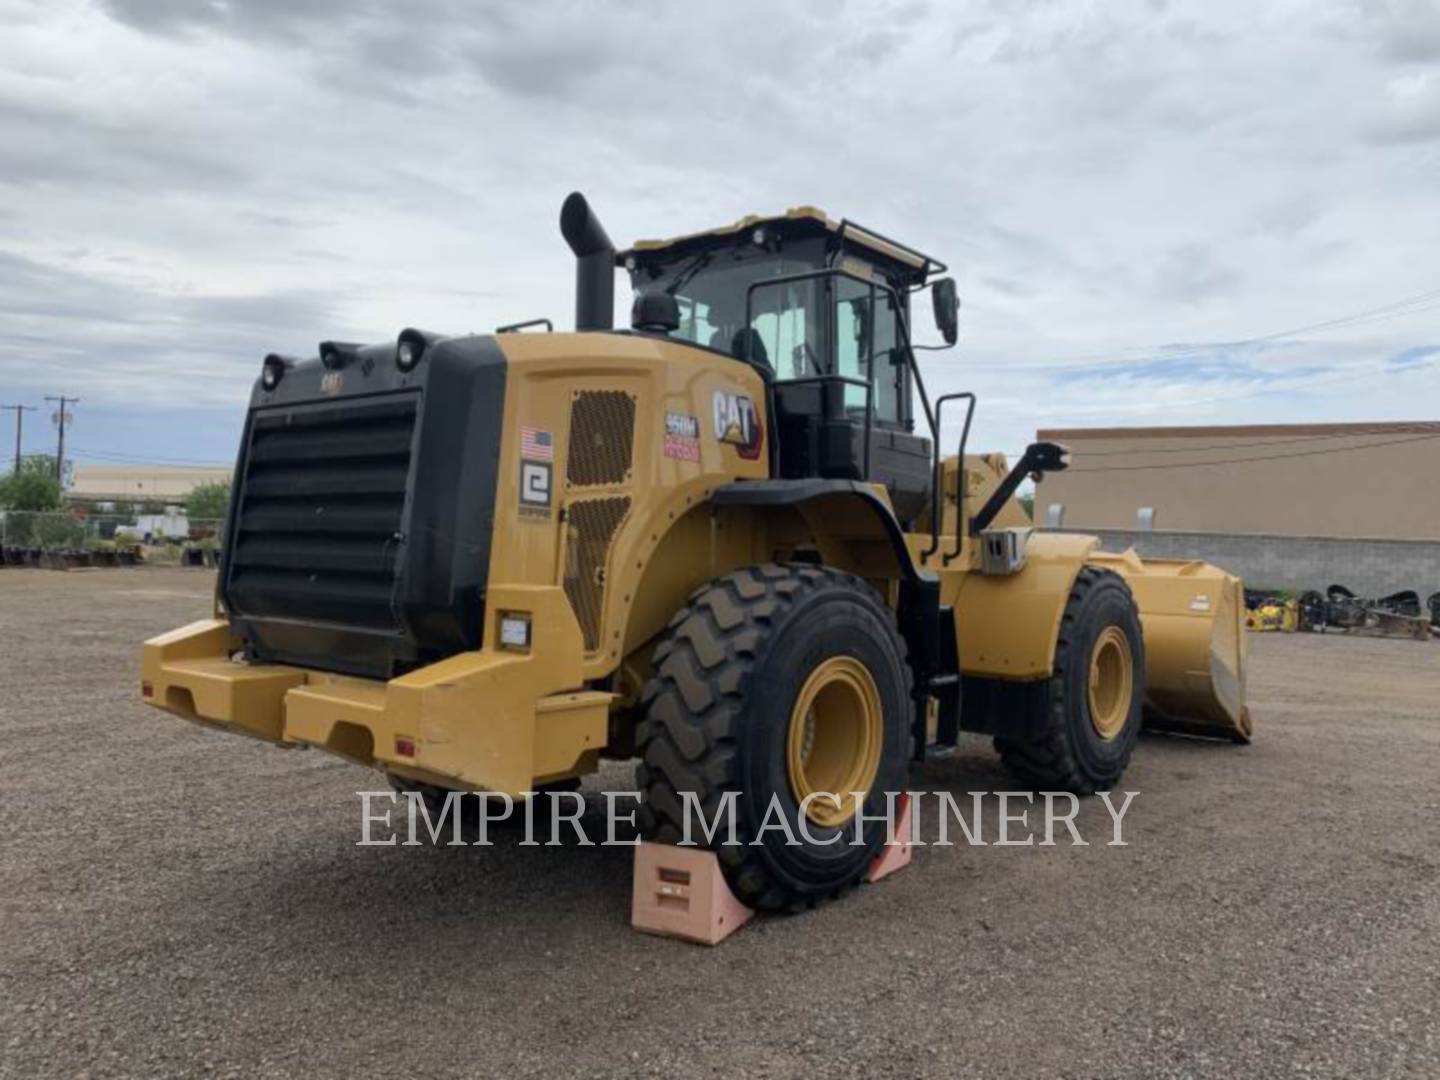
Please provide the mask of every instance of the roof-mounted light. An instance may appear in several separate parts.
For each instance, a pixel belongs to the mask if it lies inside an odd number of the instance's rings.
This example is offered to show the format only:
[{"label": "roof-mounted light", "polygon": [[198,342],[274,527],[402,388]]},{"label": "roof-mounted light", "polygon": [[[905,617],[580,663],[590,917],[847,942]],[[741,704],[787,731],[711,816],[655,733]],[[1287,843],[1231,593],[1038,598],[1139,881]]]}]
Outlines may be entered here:
[{"label": "roof-mounted light", "polygon": [[324,341],[319,344],[319,355],[322,363],[328,370],[337,370],[343,368],[356,359],[361,345],[355,343]]},{"label": "roof-mounted light", "polygon": [[442,336],[413,328],[406,328],[398,335],[395,357],[397,366],[403,373],[413,371],[432,347],[446,339]]},{"label": "roof-mounted light", "polygon": [[423,342],[401,336],[397,344],[396,357],[396,365],[403,371],[410,371],[417,365],[423,352]]},{"label": "roof-mounted light", "polygon": [[287,371],[295,365],[296,361],[291,358],[277,354],[268,354],[262,364],[261,383],[264,390],[271,393],[277,388]]}]

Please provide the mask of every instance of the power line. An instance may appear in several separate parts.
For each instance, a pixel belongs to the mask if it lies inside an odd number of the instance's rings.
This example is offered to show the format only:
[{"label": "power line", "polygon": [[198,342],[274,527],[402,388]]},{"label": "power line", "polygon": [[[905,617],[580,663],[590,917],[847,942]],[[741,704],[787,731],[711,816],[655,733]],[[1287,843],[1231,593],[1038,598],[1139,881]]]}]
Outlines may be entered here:
[{"label": "power line", "polygon": [[1125,466],[1103,466],[1095,468],[1073,467],[1067,471],[1090,473],[1120,471],[1138,471],[1162,469],[1178,469],[1211,467],[1315,456],[1358,451],[1375,448],[1403,445],[1408,443],[1440,439],[1440,432],[1432,434],[1358,445],[1275,455],[1269,455],[1213,461],[1187,462]]},{"label": "power line", "polygon": [[1433,366],[1428,362],[1396,367],[1389,366],[1386,361],[1362,369],[1333,377],[1283,386],[1268,385],[1234,394],[1212,396],[1208,398],[1191,398],[1168,405],[1169,409],[1188,407],[1199,404],[1210,404],[1241,400],[1283,392],[1305,391],[1319,387],[1351,382],[1370,377],[1381,371],[1398,376],[1429,370]]},{"label": "power line", "polygon": [[1213,395],[1207,398],[1186,397],[1182,400],[1165,403],[1154,408],[1127,409],[1130,415],[1148,415],[1152,413],[1188,409],[1194,406],[1231,402],[1285,392],[1291,393],[1308,391],[1316,388],[1351,382],[1370,377],[1382,371],[1389,375],[1402,376],[1432,369],[1434,365],[1429,361],[1401,366],[1390,366],[1387,360],[1377,364],[1368,365],[1357,371],[1351,371],[1337,376],[1296,384],[1268,385],[1231,394]]},{"label": "power line", "polygon": [[127,464],[188,465],[229,468],[233,467],[234,461],[221,461],[172,457],[118,454],[113,452],[88,450],[76,447],[73,452],[90,457]]},{"label": "power line", "polygon": [[[1249,338],[1192,346],[1168,352],[1157,352],[1144,346],[1028,364],[1007,364],[1007,371],[1049,371],[1068,364],[1090,363],[1096,366],[1132,365],[1188,359],[1221,349],[1234,349],[1281,340],[1303,334],[1337,329],[1372,321],[1381,321],[1425,312],[1440,306],[1440,289],[1433,289],[1416,295],[1375,307],[1322,321],[1272,332]],[[1118,357],[1113,353],[1123,351],[1141,351],[1143,347],[1148,354],[1132,358]]]},{"label": "power line", "polygon": [[[1253,338],[1219,342],[1208,345],[1198,345],[1179,351],[1157,354],[1149,359],[1158,360],[1188,359],[1221,349],[1242,348],[1290,338],[1301,334],[1345,328],[1354,325],[1422,313],[1440,305],[1440,290],[1435,290],[1406,300],[1321,322],[1270,333]],[[1144,363],[1144,359],[1133,361],[1117,359],[1115,364]]]},{"label": "power line", "polygon": [[1321,330],[1338,328],[1376,319],[1382,319],[1411,313],[1408,309],[1417,304],[1422,305],[1416,310],[1421,311],[1427,310],[1440,300],[1440,289],[1434,289],[1415,296],[1359,312],[1234,343],[1238,345],[1256,344]]}]

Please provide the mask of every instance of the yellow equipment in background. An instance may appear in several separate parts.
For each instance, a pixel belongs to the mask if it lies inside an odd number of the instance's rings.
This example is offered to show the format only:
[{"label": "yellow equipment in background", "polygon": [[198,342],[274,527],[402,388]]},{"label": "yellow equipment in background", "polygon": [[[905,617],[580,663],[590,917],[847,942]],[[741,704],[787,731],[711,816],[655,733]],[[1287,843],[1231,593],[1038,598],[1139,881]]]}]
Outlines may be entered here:
[{"label": "yellow equipment in background", "polygon": [[1296,600],[1277,597],[1262,597],[1252,606],[1247,606],[1245,614],[1245,625],[1247,630],[1258,632],[1295,632],[1298,627],[1298,605]]}]

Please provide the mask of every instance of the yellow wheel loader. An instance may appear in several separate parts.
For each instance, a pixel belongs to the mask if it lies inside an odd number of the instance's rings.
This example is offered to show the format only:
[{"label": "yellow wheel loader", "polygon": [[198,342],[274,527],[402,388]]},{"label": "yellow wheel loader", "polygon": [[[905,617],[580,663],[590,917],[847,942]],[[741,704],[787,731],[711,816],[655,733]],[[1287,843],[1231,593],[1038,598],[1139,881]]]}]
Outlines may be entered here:
[{"label": "yellow wheel loader", "polygon": [[[1239,581],[1208,565],[1100,553],[1094,537],[1035,532],[1014,496],[1023,479],[1067,467],[1065,448],[1037,442],[1012,467],[999,455],[966,455],[974,395],[926,396],[910,333],[912,299],[926,290],[945,343],[957,341],[956,286],[939,261],[877,232],[808,207],[618,252],[579,193],[564,202],[560,230],[577,258],[576,333],[553,333],[547,319],[454,338],[409,328],[384,345],[322,342],[315,357],[266,356],[252,394],[235,473],[214,617],[149,640],[143,650],[142,697],[184,719],[280,744],[319,748],[382,771],[401,790],[525,793],[576,783],[604,757],[637,758],[643,834],[673,841],[684,835],[687,807],[711,816],[730,800],[740,844],[714,842],[729,883],[744,903],[767,909],[803,908],[858,881],[884,836],[885,793],[904,789],[909,761],[953,749],[962,732],[984,733],[1027,784],[1088,794],[1120,782],[1143,724],[1247,740]],[[631,328],[612,326],[615,270],[625,269],[635,290]],[[762,822],[773,801],[804,840],[792,847]],[[954,454],[940,446],[945,407],[965,412]]]}]

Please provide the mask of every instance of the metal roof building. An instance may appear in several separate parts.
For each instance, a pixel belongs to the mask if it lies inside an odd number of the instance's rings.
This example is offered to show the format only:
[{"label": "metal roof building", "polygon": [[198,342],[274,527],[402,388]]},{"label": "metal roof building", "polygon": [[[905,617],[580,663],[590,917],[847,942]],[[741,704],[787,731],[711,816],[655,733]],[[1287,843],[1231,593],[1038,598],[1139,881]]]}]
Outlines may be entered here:
[{"label": "metal roof building", "polygon": [[225,468],[182,466],[78,466],[74,468],[72,484],[66,495],[71,498],[98,501],[183,501],[195,487],[203,484],[230,481],[231,471]]},{"label": "metal roof building", "polygon": [[1037,438],[1066,444],[1074,451],[1070,470],[1046,475],[1035,491],[1036,525],[1071,530],[1111,530],[1323,537],[1440,540],[1440,421],[1329,424],[1051,429],[1038,431]]}]

